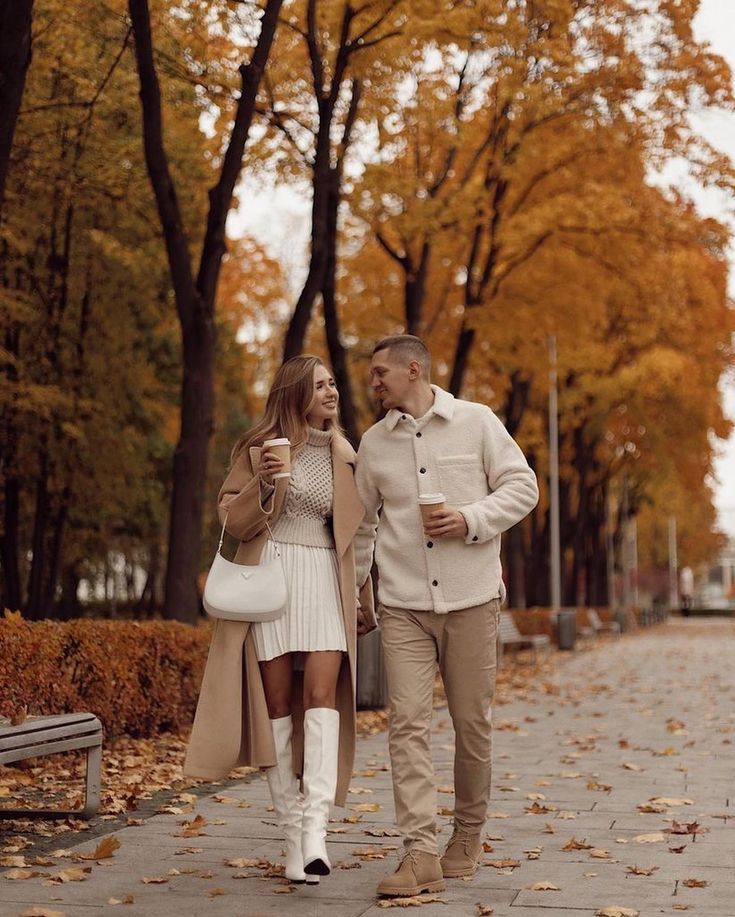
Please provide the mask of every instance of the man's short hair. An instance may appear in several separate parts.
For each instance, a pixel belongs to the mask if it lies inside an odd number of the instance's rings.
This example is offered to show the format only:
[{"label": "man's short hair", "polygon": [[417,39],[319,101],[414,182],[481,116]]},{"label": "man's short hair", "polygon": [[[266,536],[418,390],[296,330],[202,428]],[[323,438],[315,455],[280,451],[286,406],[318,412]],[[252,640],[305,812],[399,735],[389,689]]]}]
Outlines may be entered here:
[{"label": "man's short hair", "polygon": [[407,334],[398,334],[383,338],[376,343],[372,351],[373,355],[383,350],[389,350],[391,359],[407,363],[414,361],[419,363],[422,373],[427,382],[430,381],[431,365],[431,356],[424,342],[416,336]]}]

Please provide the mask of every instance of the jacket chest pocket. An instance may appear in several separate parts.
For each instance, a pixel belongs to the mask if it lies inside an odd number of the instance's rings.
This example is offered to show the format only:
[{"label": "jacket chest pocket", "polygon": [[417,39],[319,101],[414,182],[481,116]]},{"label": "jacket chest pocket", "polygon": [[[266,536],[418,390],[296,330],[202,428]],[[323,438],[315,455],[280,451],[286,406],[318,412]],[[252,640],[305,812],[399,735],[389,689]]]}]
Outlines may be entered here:
[{"label": "jacket chest pocket", "polygon": [[441,489],[445,496],[447,503],[451,505],[459,505],[473,502],[487,496],[490,492],[487,479],[483,465],[476,455],[468,454],[445,456],[437,459],[437,467]]}]

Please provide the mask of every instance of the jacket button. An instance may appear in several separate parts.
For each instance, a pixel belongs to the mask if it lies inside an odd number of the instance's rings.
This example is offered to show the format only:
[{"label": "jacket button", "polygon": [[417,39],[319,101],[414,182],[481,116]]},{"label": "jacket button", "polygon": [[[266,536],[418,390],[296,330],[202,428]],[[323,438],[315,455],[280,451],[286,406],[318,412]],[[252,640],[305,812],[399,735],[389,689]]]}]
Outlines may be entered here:
[{"label": "jacket button", "polygon": [[438,582],[437,580],[433,580],[432,583],[433,586],[438,586]]},{"label": "jacket button", "polygon": [[427,469],[423,467],[419,469],[419,470],[421,474],[425,474]]},{"label": "jacket button", "polygon": [[417,438],[421,438],[422,437],[422,433],[421,432],[417,432],[416,435]]},{"label": "jacket button", "polygon": [[478,536],[473,536],[472,540],[473,542],[477,542],[478,540]]},{"label": "jacket button", "polygon": [[433,543],[434,542],[430,541],[426,543],[428,548],[432,548],[433,547]]},{"label": "jacket button", "polygon": [[406,419],[406,415],[404,414],[402,414],[401,417],[402,420],[405,420]]}]

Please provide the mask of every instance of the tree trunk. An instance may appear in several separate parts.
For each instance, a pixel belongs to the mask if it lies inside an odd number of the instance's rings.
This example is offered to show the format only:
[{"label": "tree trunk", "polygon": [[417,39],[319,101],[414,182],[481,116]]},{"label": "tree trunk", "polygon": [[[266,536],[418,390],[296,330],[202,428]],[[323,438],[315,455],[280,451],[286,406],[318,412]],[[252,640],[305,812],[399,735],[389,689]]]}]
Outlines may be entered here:
[{"label": "tree trunk", "polygon": [[33,0],[0,0],[0,218],[2,213],[7,175],[14,134],[23,94],[26,76],[31,61],[32,21]]},{"label": "tree trunk", "polygon": [[330,198],[328,229],[328,257],[322,293],[323,299],[326,338],[335,381],[340,395],[340,417],[347,437],[356,450],[359,444],[359,434],[357,420],[357,414],[347,362],[347,351],[340,339],[339,322],[336,300],[336,271],[337,223],[339,200],[339,175],[334,175],[333,180],[336,185]]},{"label": "tree trunk", "polygon": [[2,584],[2,595],[3,607],[13,610],[20,610],[22,603],[19,563],[19,529],[20,483],[16,477],[7,477],[4,486],[4,520],[3,533],[0,539],[0,560],[2,564],[3,577]]},{"label": "tree trunk", "polygon": [[143,120],[143,138],[146,163],[155,197],[165,240],[180,325],[182,330],[183,370],[181,401],[181,431],[174,457],[164,617],[195,623],[201,609],[195,581],[201,562],[201,535],[209,442],[214,424],[215,300],[222,258],[225,252],[225,226],[254,114],[257,94],[276,30],[282,0],[267,0],[261,22],[261,31],[249,64],[240,67],[241,91],[235,115],[234,124],[217,185],[210,190],[207,225],[197,277],[195,282],[189,245],[164,145],[160,88],[155,67],[148,0],[129,0],[128,6],[133,27]]},{"label": "tree trunk", "polygon": [[332,172],[330,165],[330,148],[331,142],[329,132],[333,111],[320,104],[320,125],[317,137],[313,173],[312,221],[310,262],[307,277],[297,301],[285,335],[283,355],[284,362],[302,353],[316,298],[323,289],[329,258],[329,215]]},{"label": "tree trunk", "polygon": [[452,372],[449,384],[449,391],[456,397],[460,396],[469,356],[475,337],[475,329],[467,327],[466,318],[463,322],[457,342]]},{"label": "tree trunk", "polygon": [[25,615],[29,620],[37,620],[44,617],[42,605],[43,593],[43,577],[45,562],[45,544],[49,511],[48,476],[49,472],[47,455],[42,452],[36,487],[36,493],[34,523],[32,538],[32,557],[27,590],[27,599]]}]

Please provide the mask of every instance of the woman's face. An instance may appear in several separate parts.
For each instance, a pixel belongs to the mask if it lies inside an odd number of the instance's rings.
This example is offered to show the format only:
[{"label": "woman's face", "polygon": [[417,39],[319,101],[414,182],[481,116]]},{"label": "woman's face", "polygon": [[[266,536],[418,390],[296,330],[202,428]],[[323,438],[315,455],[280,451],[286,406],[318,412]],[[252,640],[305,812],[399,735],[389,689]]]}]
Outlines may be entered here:
[{"label": "woman's face", "polygon": [[324,429],[328,420],[336,420],[338,412],[338,403],[339,397],[333,377],[327,368],[322,365],[317,365],[314,372],[314,391],[312,400],[306,415],[306,419],[310,426],[317,429]]}]

